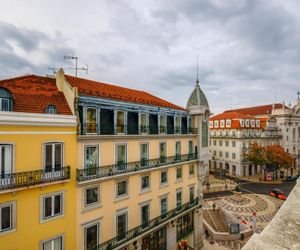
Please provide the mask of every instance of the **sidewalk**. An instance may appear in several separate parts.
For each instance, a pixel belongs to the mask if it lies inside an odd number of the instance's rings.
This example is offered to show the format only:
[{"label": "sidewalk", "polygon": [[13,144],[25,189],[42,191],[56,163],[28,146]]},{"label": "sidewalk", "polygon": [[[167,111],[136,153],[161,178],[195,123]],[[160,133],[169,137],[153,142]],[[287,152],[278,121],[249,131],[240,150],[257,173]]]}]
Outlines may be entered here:
[{"label": "sidewalk", "polygon": [[261,183],[270,184],[281,184],[283,180],[287,179],[285,178],[279,179],[281,178],[276,179],[273,181],[266,181],[262,180],[262,175],[251,175],[253,176],[248,176],[240,177],[239,179],[243,180],[247,180],[248,181]]}]

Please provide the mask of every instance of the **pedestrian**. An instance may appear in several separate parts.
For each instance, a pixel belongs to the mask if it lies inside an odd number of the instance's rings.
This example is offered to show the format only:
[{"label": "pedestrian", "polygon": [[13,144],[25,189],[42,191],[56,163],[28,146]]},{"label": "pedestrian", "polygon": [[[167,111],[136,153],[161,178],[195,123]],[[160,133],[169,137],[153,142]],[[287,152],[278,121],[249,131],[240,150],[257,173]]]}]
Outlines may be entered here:
[{"label": "pedestrian", "polygon": [[204,231],[206,239],[210,238],[209,237],[209,233],[206,227],[205,230],[206,231]]},{"label": "pedestrian", "polygon": [[177,244],[177,249],[180,250],[181,250],[181,246],[179,242]]},{"label": "pedestrian", "polygon": [[212,207],[213,205],[213,210],[215,210],[216,206],[216,204],[214,202],[213,204]]}]

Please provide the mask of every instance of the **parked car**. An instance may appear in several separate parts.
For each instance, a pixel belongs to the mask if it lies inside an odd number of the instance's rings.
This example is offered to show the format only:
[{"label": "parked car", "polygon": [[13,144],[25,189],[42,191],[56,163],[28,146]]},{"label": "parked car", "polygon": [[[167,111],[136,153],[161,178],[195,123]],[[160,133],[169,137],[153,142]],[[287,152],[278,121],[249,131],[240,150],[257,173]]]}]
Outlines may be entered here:
[{"label": "parked car", "polygon": [[298,176],[288,176],[286,180],[289,181],[293,181],[297,180]]},{"label": "parked car", "polygon": [[286,195],[281,190],[277,189],[273,189],[270,194],[272,197],[281,199],[282,200],[286,200]]}]

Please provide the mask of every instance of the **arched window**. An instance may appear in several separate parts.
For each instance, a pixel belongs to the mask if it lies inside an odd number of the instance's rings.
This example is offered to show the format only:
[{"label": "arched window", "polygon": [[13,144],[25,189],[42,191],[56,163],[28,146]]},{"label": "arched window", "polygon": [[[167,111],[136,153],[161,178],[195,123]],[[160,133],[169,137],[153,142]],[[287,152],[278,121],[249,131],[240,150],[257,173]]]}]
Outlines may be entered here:
[{"label": "arched window", "polygon": [[4,88],[0,88],[0,111],[12,111],[13,104],[13,100],[12,95],[9,91]]},{"label": "arched window", "polygon": [[45,112],[48,114],[57,114],[57,110],[56,106],[52,105],[48,105],[46,108]]}]

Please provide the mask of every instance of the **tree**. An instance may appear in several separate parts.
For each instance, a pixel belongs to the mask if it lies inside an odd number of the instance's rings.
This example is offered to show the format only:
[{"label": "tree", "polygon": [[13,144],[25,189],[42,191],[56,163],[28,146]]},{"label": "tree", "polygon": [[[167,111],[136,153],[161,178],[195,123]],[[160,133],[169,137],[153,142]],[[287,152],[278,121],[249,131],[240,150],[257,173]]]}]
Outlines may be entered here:
[{"label": "tree", "polygon": [[275,165],[277,168],[281,168],[288,169],[286,170],[292,169],[293,163],[293,156],[290,154],[284,151],[284,149],[279,145],[270,145],[272,146],[267,146],[265,150],[266,152],[266,156],[267,164]]},{"label": "tree", "polygon": [[260,165],[263,169],[264,179],[265,181],[266,175],[266,154],[265,147],[264,147],[257,143],[253,143],[252,145],[251,143],[247,153],[244,153],[244,158],[248,161],[252,162],[255,166],[258,165]]},{"label": "tree", "polygon": [[[259,165],[263,168],[264,176],[264,181],[266,178],[266,166],[271,166],[275,167],[276,170],[280,168],[290,169],[292,167],[293,163],[293,156],[290,154],[284,151],[284,149],[279,145],[278,144],[265,147],[258,144],[258,143],[254,143],[250,145],[248,152],[244,154],[245,159],[251,162],[255,165]],[[277,175],[277,170],[276,173]]]}]

